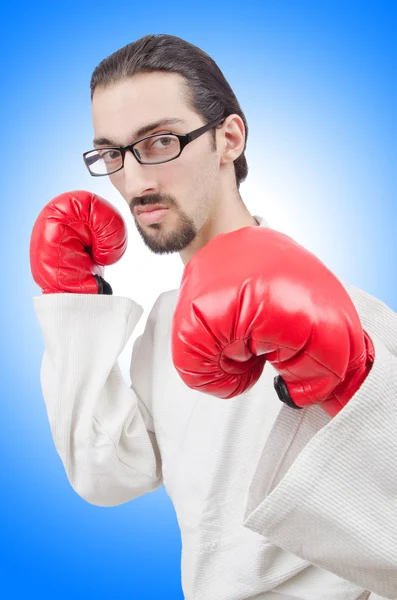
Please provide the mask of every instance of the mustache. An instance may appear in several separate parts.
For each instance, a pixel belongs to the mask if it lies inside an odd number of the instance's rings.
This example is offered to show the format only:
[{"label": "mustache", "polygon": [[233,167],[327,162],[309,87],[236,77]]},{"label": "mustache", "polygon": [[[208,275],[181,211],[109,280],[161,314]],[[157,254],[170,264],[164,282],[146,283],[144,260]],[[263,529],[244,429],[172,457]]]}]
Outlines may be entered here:
[{"label": "mustache", "polygon": [[166,206],[172,206],[177,205],[173,197],[167,194],[153,193],[155,194],[150,194],[143,197],[135,197],[130,201],[129,206],[132,213],[134,208],[138,206],[147,206],[159,204],[163,204]]}]

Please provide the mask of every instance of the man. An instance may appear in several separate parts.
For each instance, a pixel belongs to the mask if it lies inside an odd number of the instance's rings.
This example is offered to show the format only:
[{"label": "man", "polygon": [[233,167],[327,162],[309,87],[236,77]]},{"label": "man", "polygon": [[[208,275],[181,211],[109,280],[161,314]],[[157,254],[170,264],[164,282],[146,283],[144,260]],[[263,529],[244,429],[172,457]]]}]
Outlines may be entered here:
[{"label": "man", "polygon": [[[149,35],[123,48],[100,63],[91,77],[94,147],[83,156],[92,176],[107,175],[130,207],[137,228],[146,245],[155,253],[179,252],[185,268],[181,289],[161,294],[150,313],[144,333],[135,342],[131,363],[131,389],[124,382],[117,360],[143,311],[132,299],[113,296],[102,267],[119,259],[127,244],[121,216],[106,201],[85,191],[60,195],[42,210],[31,237],[32,274],[44,293],[33,299],[46,344],[42,368],[42,385],[55,443],[73,488],[90,503],[111,507],[165,485],[174,505],[183,538],[182,583],[187,600],[319,600],[364,600],[371,591],[390,599],[397,596],[397,501],[396,464],[397,316],[380,301],[355,288],[343,285],[306,251],[269,227],[261,216],[252,216],[240,197],[239,186],[248,173],[244,153],[248,128],[242,109],[215,62],[203,52],[178,37]],[[322,356],[320,380],[327,381],[326,392],[316,393],[313,405],[296,411],[296,390],[312,388],[313,365],[301,362],[303,351],[288,357],[288,368],[282,371],[283,359],[279,344],[271,361],[262,361],[267,350],[255,348],[255,335],[241,334],[251,342],[232,357],[227,354],[229,329],[238,328],[241,314],[253,309],[260,326],[270,322],[275,332],[300,330],[302,308],[286,328],[282,314],[293,313],[299,288],[319,311],[323,305],[330,320],[318,327],[316,310],[307,316],[312,341]],[[298,277],[295,292],[262,301],[257,292],[265,289],[261,273],[271,265],[274,280],[295,255],[299,258],[287,278]],[[228,370],[248,374],[248,381],[222,395],[217,384],[220,347]],[[239,282],[234,298],[226,293],[224,271]],[[248,246],[253,237],[268,250],[272,260]],[[344,356],[343,374],[332,372],[332,360]],[[214,341],[214,322],[218,330],[213,349],[203,343],[202,330]],[[319,277],[308,277],[301,261],[318,269]],[[325,411],[326,403],[332,395],[343,400]],[[256,270],[247,284],[244,271],[253,263]],[[269,314],[277,301],[277,321]],[[246,369],[260,358],[260,367]],[[241,290],[250,289],[248,302]],[[280,262],[285,250],[289,260]],[[236,308],[235,297],[243,300]]]}]

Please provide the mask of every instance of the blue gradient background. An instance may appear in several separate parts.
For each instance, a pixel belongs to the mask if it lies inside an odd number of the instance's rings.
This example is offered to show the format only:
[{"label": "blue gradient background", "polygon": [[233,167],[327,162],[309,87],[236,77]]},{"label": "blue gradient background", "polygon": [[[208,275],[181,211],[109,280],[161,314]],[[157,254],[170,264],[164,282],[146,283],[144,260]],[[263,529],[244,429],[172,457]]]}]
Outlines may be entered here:
[{"label": "blue gradient background", "polygon": [[[241,192],[252,213],[265,216],[273,227],[284,230],[322,258],[339,277],[377,296],[397,311],[396,267],[396,108],[397,4],[392,1],[270,1],[261,3],[205,2],[191,9],[185,3],[133,2],[1,3],[2,92],[0,96],[2,121],[2,266],[1,427],[1,526],[0,597],[54,599],[183,598],[180,581],[180,537],[172,505],[163,488],[117,508],[101,508],[88,505],[71,490],[51,437],[39,379],[43,342],[31,299],[40,292],[30,276],[28,253],[31,228],[42,206],[54,196],[68,189],[87,188],[106,196],[107,182],[93,180],[85,173],[80,154],[91,146],[92,134],[88,83],[92,70],[100,60],[118,48],[148,33],[176,34],[203,48],[217,61],[235,91],[249,122],[248,157],[250,174]],[[142,294],[143,273],[137,273],[137,298],[148,310],[161,289],[154,287],[148,297]],[[155,256],[151,272],[164,272],[163,259]],[[156,282],[163,289],[175,287],[178,275],[172,285]],[[122,280],[116,293],[127,293]]]}]

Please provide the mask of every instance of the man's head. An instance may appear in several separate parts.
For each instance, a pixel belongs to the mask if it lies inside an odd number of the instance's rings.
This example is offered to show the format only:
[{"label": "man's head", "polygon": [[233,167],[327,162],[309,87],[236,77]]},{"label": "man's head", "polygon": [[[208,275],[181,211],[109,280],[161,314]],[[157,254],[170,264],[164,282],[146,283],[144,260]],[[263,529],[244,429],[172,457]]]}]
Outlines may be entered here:
[{"label": "man's head", "polygon": [[[124,167],[108,177],[129,204],[139,232],[148,247],[157,254],[184,250],[223,210],[233,210],[233,198],[239,197],[238,190],[240,183],[246,178],[248,169],[244,153],[248,129],[244,115],[234,94],[215,62],[200,49],[177,37],[165,35],[148,35],[122,48],[102,61],[95,70],[91,79],[91,92],[96,149],[101,149],[107,146],[127,146],[146,136],[168,132],[185,135],[213,121],[219,124],[190,142],[176,159],[158,164],[140,164],[130,150],[124,151]],[[162,205],[169,208],[162,218],[150,224],[136,214],[136,207]],[[145,147],[161,147],[179,140],[159,137],[145,141]],[[173,120],[155,127],[154,124],[166,119]]]}]

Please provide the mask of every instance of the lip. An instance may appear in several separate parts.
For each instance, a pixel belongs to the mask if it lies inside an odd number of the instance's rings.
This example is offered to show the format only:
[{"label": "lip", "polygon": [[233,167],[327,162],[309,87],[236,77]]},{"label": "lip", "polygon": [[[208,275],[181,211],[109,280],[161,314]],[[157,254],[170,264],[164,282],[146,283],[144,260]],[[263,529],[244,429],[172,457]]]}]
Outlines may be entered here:
[{"label": "lip", "polygon": [[134,209],[135,214],[138,216],[142,213],[153,212],[151,211],[167,209],[169,208],[163,205],[149,205],[147,206],[136,206]]},{"label": "lip", "polygon": [[137,215],[137,219],[146,225],[150,225],[159,222],[166,214],[168,210],[166,207],[158,209],[142,211]]}]

